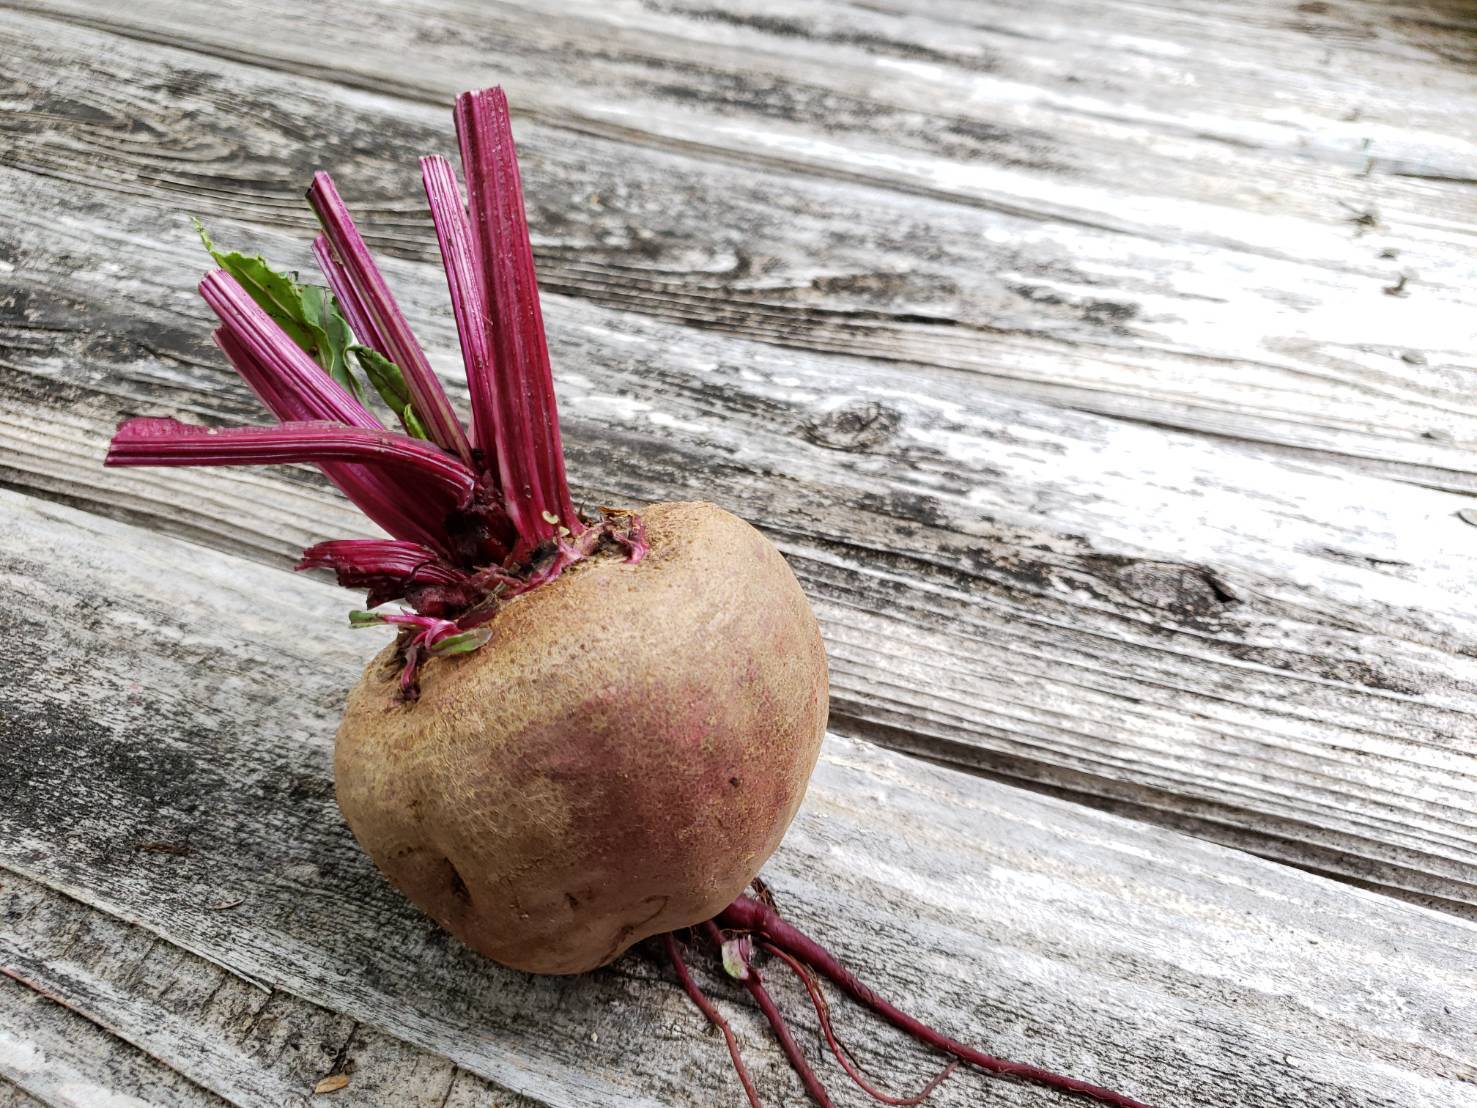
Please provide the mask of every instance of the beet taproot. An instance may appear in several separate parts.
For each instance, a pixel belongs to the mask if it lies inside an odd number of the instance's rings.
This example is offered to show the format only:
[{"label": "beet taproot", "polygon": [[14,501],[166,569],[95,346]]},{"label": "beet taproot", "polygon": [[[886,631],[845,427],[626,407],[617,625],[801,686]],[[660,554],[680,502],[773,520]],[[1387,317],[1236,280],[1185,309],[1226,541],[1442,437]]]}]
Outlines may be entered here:
[{"label": "beet taproot", "polygon": [[350,695],[335,747],[335,775],[340,808],[363,848],[399,889],[467,944],[505,965],[537,973],[576,974],[606,964],[642,938],[710,920],[744,891],[778,844],[801,802],[825,729],[828,699],[825,656],[816,620],[798,583],[777,549],[751,526],[709,503],[675,503],[646,509],[648,553],[635,565],[613,558],[590,559],[503,606],[489,624],[492,639],[475,652],[430,660],[421,671],[419,700],[409,705],[401,697],[393,645],[374,660]]},{"label": "beet taproot", "polygon": [[[643,938],[657,935],[680,986],[723,1035],[750,1108],[761,1108],[731,1027],[686,968],[678,932],[708,944],[762,1012],[809,1097],[824,1108],[832,1101],[762,980],[759,954],[799,975],[842,1070],[869,1095],[887,1104],[918,1104],[961,1064],[1129,1108],[1148,1107],[1108,1089],[984,1053],[922,1024],[867,988],[827,950],[784,920],[757,874],[796,815],[828,721],[827,665],[815,617],[782,555],[752,527],[710,503],[662,503],[643,511],[577,509],[566,479],[560,431],[508,106],[499,88],[461,94],[454,112],[468,195],[465,206],[450,162],[432,155],[420,163],[465,364],[471,420],[465,427],[406,322],[328,174],[316,173],[308,197],[323,230],[312,249],[329,287],[303,286],[258,258],[219,250],[201,228],[202,242],[222,267],[201,280],[200,293],[222,321],[213,339],[279,423],[270,427],[206,428],[151,417],[124,421],[110,444],[106,465],[244,465],[302,461],[314,464],[390,537],[328,540],[306,550],[298,569],[330,568],[342,586],[367,589],[368,610],[350,613],[353,627],[391,626],[397,633],[350,693],[334,751],[339,807],[365,851],[409,898],[469,945],[509,967],[552,975],[584,972],[606,964]],[[877,1091],[840,1047],[819,978],[952,1061],[920,1093],[904,1098]],[[391,430],[366,405],[355,363],[401,430]]]}]

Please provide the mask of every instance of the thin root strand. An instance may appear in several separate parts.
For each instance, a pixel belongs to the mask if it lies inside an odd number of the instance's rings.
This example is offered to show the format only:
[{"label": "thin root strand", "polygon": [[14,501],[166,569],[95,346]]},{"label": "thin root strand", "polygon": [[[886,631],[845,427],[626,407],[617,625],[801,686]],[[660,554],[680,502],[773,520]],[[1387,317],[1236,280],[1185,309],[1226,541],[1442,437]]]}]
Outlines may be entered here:
[{"label": "thin root strand", "polygon": [[751,1108],[764,1108],[740,1054],[736,1038],[728,1022],[701,990],[691,976],[683,959],[674,934],[669,932],[660,936],[664,947],[679,982],[689,997],[713,1026],[719,1029],[724,1036],[733,1065],[746,1095]]},{"label": "thin root strand", "polygon": [[859,980],[825,948],[781,918],[775,910],[752,897],[742,895],[717,917],[725,927],[755,934],[833,982],[855,1000],[916,1039],[986,1071],[1032,1081],[1048,1087],[1097,1100],[1114,1108],[1151,1108],[1144,1103],[1109,1089],[1040,1068],[1000,1058],[953,1040],[892,1005]]},{"label": "thin root strand", "polygon": [[848,1053],[837,1038],[830,1017],[829,1006],[812,972],[785,951],[766,942],[765,949],[786,964],[806,988],[816,1012],[825,1040],[836,1059],[853,1082],[869,1096],[881,1103],[902,1108],[922,1104],[958,1067],[961,1061],[955,1057],[917,1093],[908,1097],[895,1096],[885,1093],[871,1085],[857,1065],[848,1057]]},{"label": "thin root strand", "polygon": [[[741,980],[768,1021],[787,1059],[801,1081],[807,1094],[822,1108],[833,1108],[832,1102],[824,1086],[805,1057],[773,999],[764,987],[758,969],[750,963],[746,963],[747,975]],[[722,935],[711,920],[701,925],[721,955],[723,944]]]}]

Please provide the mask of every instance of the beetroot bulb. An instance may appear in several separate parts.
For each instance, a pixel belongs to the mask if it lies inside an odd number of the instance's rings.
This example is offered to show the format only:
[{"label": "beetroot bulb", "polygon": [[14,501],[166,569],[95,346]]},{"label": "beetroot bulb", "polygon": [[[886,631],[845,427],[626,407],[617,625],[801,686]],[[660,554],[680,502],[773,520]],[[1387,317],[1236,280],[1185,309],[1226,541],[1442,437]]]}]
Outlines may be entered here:
[{"label": "beetroot bulb", "polygon": [[[777,548],[747,523],[708,502],[578,511],[567,484],[551,374],[507,102],[498,88],[461,94],[454,111],[467,199],[448,160],[435,155],[420,162],[468,379],[471,421],[462,424],[327,174],[316,174],[307,196],[323,230],[312,246],[327,287],[301,284],[255,257],[221,250],[200,230],[218,266],[199,287],[220,322],[213,339],[277,422],[263,427],[211,428],[141,417],[120,424],[105,459],[108,466],[313,463],[388,537],[332,540],[308,548],[298,568],[330,568],[344,587],[367,589],[367,609],[350,613],[351,626],[392,626],[396,634],[350,691],[333,758],[338,802],[357,840],[387,877],[417,905],[472,948],[511,968],[550,975],[589,972],[655,935],[681,987],[724,1035],[747,1102],[760,1105],[731,1028],[689,974],[681,941],[710,950],[765,1016],[810,1098],[825,1106],[832,1100],[764,985],[760,967],[796,973],[816,1007],[826,1043],[849,1078],[884,1104],[918,1103],[961,1063],[1127,1108],[1147,1108],[1124,1095],[971,1049],[909,1017],[856,979],[832,954],[784,920],[757,875],[795,816],[817,759],[828,716],[827,662],[815,616]],[[951,1060],[921,1093],[901,1098],[874,1089],[838,1044],[822,980]]]}]

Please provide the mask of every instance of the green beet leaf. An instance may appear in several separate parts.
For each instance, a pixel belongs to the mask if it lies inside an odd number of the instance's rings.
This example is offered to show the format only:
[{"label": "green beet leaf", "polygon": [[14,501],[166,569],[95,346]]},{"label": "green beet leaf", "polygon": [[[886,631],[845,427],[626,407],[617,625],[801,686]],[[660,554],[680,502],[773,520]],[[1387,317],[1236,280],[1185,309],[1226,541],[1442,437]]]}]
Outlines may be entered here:
[{"label": "green beet leaf", "polygon": [[320,286],[299,284],[293,277],[274,271],[262,256],[222,250],[217,247],[200,221],[195,219],[194,224],[204,246],[218,264],[238,282],[294,342],[358,399],[363,399],[362,385],[353,374],[348,361],[348,352],[353,343],[353,335],[329,290]]},{"label": "green beet leaf", "polygon": [[492,632],[490,628],[480,627],[474,629],[451,635],[437,642],[429,648],[431,654],[440,657],[471,652],[486,644],[491,638]]},{"label": "green beet leaf", "polygon": [[356,344],[351,349],[365,375],[384,401],[399,417],[406,432],[413,437],[425,440],[429,437],[415,409],[402,372],[399,367],[372,348]]}]

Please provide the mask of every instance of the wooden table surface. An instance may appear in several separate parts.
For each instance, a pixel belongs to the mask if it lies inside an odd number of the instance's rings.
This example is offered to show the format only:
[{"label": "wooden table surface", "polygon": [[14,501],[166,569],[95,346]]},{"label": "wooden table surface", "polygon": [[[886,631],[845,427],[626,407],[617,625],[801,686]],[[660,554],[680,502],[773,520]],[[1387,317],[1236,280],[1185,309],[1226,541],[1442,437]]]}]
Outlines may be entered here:
[{"label": "wooden table surface", "polygon": [[[833,670],[832,732],[802,815],[765,873],[786,909],[887,990],[959,1036],[1168,1105],[1458,1108],[1477,1104],[1477,12],[1467,0],[610,0],[532,1],[24,0],[0,12],[0,952],[0,1105],[730,1105],[741,1099],[724,1050],[648,950],[580,979],[531,979],[474,957],[407,906],[357,850],[332,801],[330,746],[343,695],[374,644],[343,626],[355,596],[288,570],[300,547],[365,527],[312,470],[102,471],[101,451],[117,419],[140,413],[239,423],[260,413],[209,344],[193,213],[223,242],[309,269],[308,175],[332,169],[457,402],[466,396],[415,156],[453,150],[450,97],[498,81],[512,96],[575,492],[587,503],[709,498],[747,517],[780,544],[820,612]],[[755,1011],[708,970],[769,1105],[803,1101]],[[907,1087],[931,1071],[932,1059],[843,1007],[842,1029],[865,1068]],[[1056,1106],[1054,1093],[961,1073],[939,1091],[937,1105]],[[780,985],[808,1050],[818,1050],[800,992]]]}]

